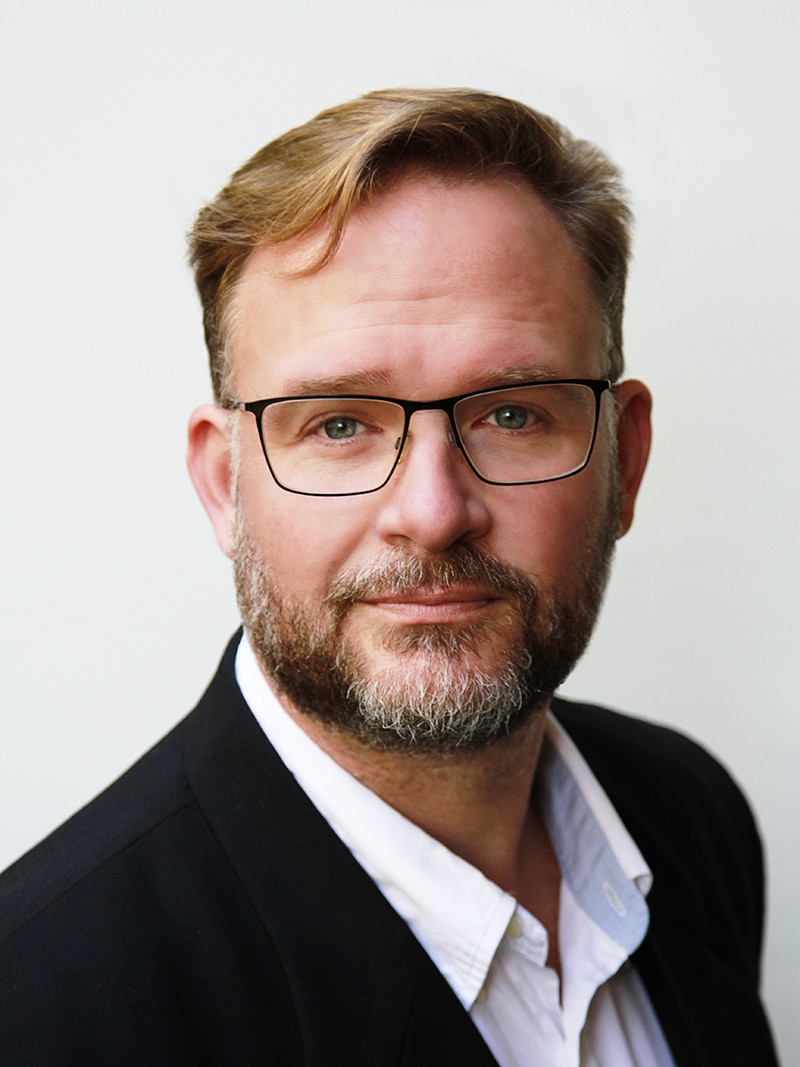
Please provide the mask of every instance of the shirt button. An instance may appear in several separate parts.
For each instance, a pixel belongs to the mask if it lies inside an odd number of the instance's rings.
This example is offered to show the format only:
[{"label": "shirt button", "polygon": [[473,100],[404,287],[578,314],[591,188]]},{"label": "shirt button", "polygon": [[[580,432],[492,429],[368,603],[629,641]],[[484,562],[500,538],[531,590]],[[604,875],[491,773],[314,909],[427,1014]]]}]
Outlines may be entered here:
[{"label": "shirt button", "polygon": [[627,910],[619,896],[611,884],[607,881],[603,883],[602,888],[608,902],[612,909],[620,918],[624,918],[627,914]]},{"label": "shirt button", "polygon": [[523,930],[522,925],[516,913],[512,915],[506,930],[506,936],[510,939],[516,940],[523,935]]}]

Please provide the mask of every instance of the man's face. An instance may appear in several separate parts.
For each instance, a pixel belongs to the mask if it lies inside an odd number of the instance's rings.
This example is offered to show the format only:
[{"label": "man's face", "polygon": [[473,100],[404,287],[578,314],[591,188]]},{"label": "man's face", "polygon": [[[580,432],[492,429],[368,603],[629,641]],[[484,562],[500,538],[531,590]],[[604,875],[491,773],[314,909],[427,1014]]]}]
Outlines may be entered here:
[{"label": "man's face", "polygon": [[[236,573],[242,614],[256,651],[286,706],[344,727],[374,745],[440,749],[485,744],[539,708],[575,663],[591,631],[618,525],[612,419],[603,416],[590,466],[571,479],[529,486],[488,486],[473,474],[451,442],[444,412],[416,412],[402,460],[387,486],[369,495],[325,498],[290,494],[273,483],[261,451],[254,417],[241,414],[237,487]],[[409,179],[354,216],[332,263],[305,278],[291,275],[317,247],[311,239],[253,253],[234,298],[230,347],[236,397],[245,400],[310,393],[363,393],[426,401],[521,380],[603,376],[602,324],[591,295],[585,266],[550,213],[530,190],[512,181],[448,185],[432,179]]]}]

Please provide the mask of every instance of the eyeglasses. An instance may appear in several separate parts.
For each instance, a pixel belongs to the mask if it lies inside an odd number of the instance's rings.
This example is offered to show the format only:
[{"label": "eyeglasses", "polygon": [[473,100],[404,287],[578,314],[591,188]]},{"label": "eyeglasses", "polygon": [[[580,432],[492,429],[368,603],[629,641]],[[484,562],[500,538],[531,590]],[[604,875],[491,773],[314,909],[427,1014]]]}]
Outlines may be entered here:
[{"label": "eyeglasses", "polygon": [[479,480],[492,485],[526,485],[558,480],[577,474],[587,466],[595,442],[602,394],[611,388],[609,380],[561,379],[498,387],[428,402],[359,395],[310,395],[228,403],[230,409],[247,411],[255,415],[264,457],[274,481],[287,492],[316,496],[361,495],[377,491],[387,483],[404,454],[412,416],[418,411],[441,410],[449,417],[452,439]]}]

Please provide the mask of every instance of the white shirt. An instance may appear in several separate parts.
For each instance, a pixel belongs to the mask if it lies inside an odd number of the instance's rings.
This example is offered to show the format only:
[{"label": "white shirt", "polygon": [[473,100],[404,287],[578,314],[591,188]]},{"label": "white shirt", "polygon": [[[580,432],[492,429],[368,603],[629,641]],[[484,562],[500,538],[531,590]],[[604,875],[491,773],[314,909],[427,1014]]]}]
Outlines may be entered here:
[{"label": "white shirt", "polygon": [[549,937],[541,923],[505,891],[374,794],[319,748],[280,706],[244,636],[236,655],[236,677],[245,699],[269,739],[304,791],[411,929],[468,1012],[501,1067],[675,1067],[642,980],[627,960],[646,934],[649,916],[645,897],[652,884],[652,874],[607,797],[564,729],[550,715],[535,782],[542,812],[562,874],[559,931],[563,981],[546,964]]}]

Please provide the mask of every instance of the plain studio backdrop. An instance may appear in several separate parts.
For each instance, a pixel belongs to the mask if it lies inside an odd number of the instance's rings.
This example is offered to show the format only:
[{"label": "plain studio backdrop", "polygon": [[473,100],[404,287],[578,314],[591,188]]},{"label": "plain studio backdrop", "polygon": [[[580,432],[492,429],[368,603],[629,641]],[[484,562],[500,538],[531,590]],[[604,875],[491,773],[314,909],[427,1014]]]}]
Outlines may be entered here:
[{"label": "plain studio backdrop", "polygon": [[114,778],[194,704],[237,622],[229,564],[220,554],[184,470],[185,424],[191,407],[210,398],[199,310],[185,263],[184,234],[198,208],[258,146],[321,109],[370,89],[396,85],[467,85],[518,97],[604,147],[624,169],[638,218],[626,330],[628,371],[650,383],[655,395],[655,445],[634,528],[620,544],[611,588],[593,645],[564,691],[676,726],[710,747],[733,771],[756,807],[768,849],[770,882],[765,994],[786,1063],[800,1063],[800,911],[797,664],[798,655],[798,276],[798,9],[793,0],[503,0],[309,1],[294,6],[262,0],[3,0],[0,10],[2,113],[1,277],[3,517],[1,558],[3,622],[0,722],[0,867],[11,861]]}]

